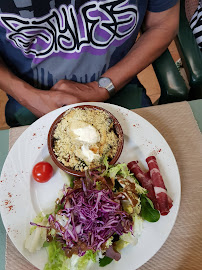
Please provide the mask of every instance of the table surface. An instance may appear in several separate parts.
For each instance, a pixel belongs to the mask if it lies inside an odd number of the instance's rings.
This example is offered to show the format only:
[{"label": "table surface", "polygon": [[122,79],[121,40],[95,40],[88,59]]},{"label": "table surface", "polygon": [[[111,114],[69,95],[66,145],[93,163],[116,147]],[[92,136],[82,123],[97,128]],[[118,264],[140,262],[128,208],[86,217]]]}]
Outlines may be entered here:
[{"label": "table surface", "polygon": [[[0,133],[0,173],[2,168],[5,159],[8,153],[9,143],[9,130],[1,130]],[[0,215],[0,237],[1,241],[0,248],[0,270],[4,270],[5,268],[5,252],[6,234]],[[194,116],[198,124],[200,130],[202,133],[202,99],[200,100],[190,101],[189,104],[192,110]]]}]

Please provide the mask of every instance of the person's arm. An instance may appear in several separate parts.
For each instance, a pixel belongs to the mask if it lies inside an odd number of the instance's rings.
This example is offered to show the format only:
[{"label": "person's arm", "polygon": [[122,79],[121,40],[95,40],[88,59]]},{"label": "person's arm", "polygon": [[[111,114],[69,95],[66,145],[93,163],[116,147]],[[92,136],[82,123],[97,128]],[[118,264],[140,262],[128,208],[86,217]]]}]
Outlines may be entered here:
[{"label": "person's arm", "polygon": [[[179,1],[175,6],[165,11],[161,12],[151,12],[147,11],[144,23],[145,31],[137,41],[127,55],[118,63],[106,71],[102,76],[110,78],[115,86],[117,92],[128,83],[140,72],[150,64],[162,54],[176,35],[178,30],[179,18]],[[106,100],[109,96],[106,89],[100,90],[97,82],[93,82],[88,84],[89,88],[88,92],[82,91],[84,90],[83,85],[78,83],[73,85],[72,86],[72,82],[63,80],[55,84],[52,89],[65,91],[69,93],[70,95],[79,97],[83,101],[99,101]]]},{"label": "person's arm", "polygon": [[132,48],[126,56],[117,64],[108,70],[103,76],[111,78],[117,90],[121,89],[125,85],[136,75],[140,72],[150,64],[162,54],[171,42],[176,35],[178,31],[179,19],[179,1],[176,5],[168,10],[161,12],[151,12],[147,11],[144,22],[144,33],[140,37]]},{"label": "person's arm", "polygon": [[0,55],[0,89],[1,89],[14,98],[20,103],[24,103],[26,97],[34,88],[13,74],[8,68],[1,57]]},{"label": "person's arm", "polygon": [[[21,104],[26,107],[31,111],[37,116],[39,117],[43,115],[44,113],[38,108],[37,104],[41,103],[40,102],[38,94],[41,91],[36,89],[27,83],[16,76],[10,71],[0,56],[0,88],[15,99]],[[51,104],[45,103],[47,104],[43,104],[42,108],[45,107],[45,111],[49,112],[47,111],[50,109],[55,109],[58,107],[54,105],[56,104]]]},{"label": "person's arm", "polygon": [[[0,88],[5,92],[11,96],[28,109],[34,114],[38,117],[40,117],[49,112],[53,110],[68,104],[75,103],[83,101],[80,97],[70,95],[70,94],[59,89],[56,91],[53,89],[49,91],[44,91],[33,87],[13,74],[8,68],[0,56]],[[82,89],[88,91],[88,84],[82,85]],[[69,85],[74,84],[74,82],[70,82]],[[101,89],[98,89],[98,93],[101,91]],[[101,95],[98,94],[99,100]],[[62,80],[59,84],[61,85]]]},{"label": "person's arm", "polygon": [[[106,71],[102,76],[109,77],[115,85],[116,91],[120,90],[124,86],[136,75],[156,59],[167,47],[177,33],[179,17],[179,3],[173,7],[166,11],[155,13],[151,12],[147,12],[145,19],[145,31],[127,55],[118,63]],[[5,64],[1,60],[0,65],[0,88],[13,97],[20,103],[27,108],[34,114],[39,117],[53,110],[62,106],[80,102],[95,101],[104,101],[108,99],[109,95],[107,90],[99,87],[96,81],[84,84],[74,82],[67,80],[62,80],[58,82],[52,87],[50,91],[43,91],[34,88],[17,77],[9,71]]]}]

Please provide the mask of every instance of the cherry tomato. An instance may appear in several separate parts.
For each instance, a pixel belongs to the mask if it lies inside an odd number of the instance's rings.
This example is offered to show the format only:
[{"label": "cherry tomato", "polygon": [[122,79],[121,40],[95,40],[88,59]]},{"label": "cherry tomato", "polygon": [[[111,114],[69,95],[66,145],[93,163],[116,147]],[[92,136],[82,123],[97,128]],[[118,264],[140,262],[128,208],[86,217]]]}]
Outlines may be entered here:
[{"label": "cherry tomato", "polygon": [[53,169],[50,163],[43,161],[38,163],[33,167],[32,174],[33,178],[38,182],[42,183],[46,182],[52,177],[53,173]]}]

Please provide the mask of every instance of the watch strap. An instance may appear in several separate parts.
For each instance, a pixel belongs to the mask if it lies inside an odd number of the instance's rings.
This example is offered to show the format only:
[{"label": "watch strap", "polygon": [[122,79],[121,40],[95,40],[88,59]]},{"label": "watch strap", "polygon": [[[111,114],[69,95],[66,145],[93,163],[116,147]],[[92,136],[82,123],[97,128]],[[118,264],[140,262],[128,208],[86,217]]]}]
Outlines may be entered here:
[{"label": "watch strap", "polygon": [[[99,87],[102,87],[106,89],[109,93],[110,97],[114,96],[115,94],[115,88],[110,78],[102,77],[101,77],[98,79],[98,83]],[[101,85],[99,81],[101,81],[99,80],[103,78],[105,78],[109,80],[109,83],[106,85]]]},{"label": "watch strap", "polygon": [[107,89],[111,98],[113,96],[115,95],[115,88],[112,82],[107,86],[106,90]]}]

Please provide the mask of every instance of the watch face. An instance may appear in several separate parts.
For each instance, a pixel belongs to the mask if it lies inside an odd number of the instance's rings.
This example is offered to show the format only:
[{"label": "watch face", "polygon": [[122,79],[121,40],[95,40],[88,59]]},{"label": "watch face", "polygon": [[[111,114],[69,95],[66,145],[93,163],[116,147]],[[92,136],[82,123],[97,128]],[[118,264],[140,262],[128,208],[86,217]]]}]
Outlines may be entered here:
[{"label": "watch face", "polygon": [[108,86],[110,86],[108,85],[112,82],[111,81],[109,78],[105,77],[102,77],[99,79],[99,83],[100,87],[106,88]]}]

